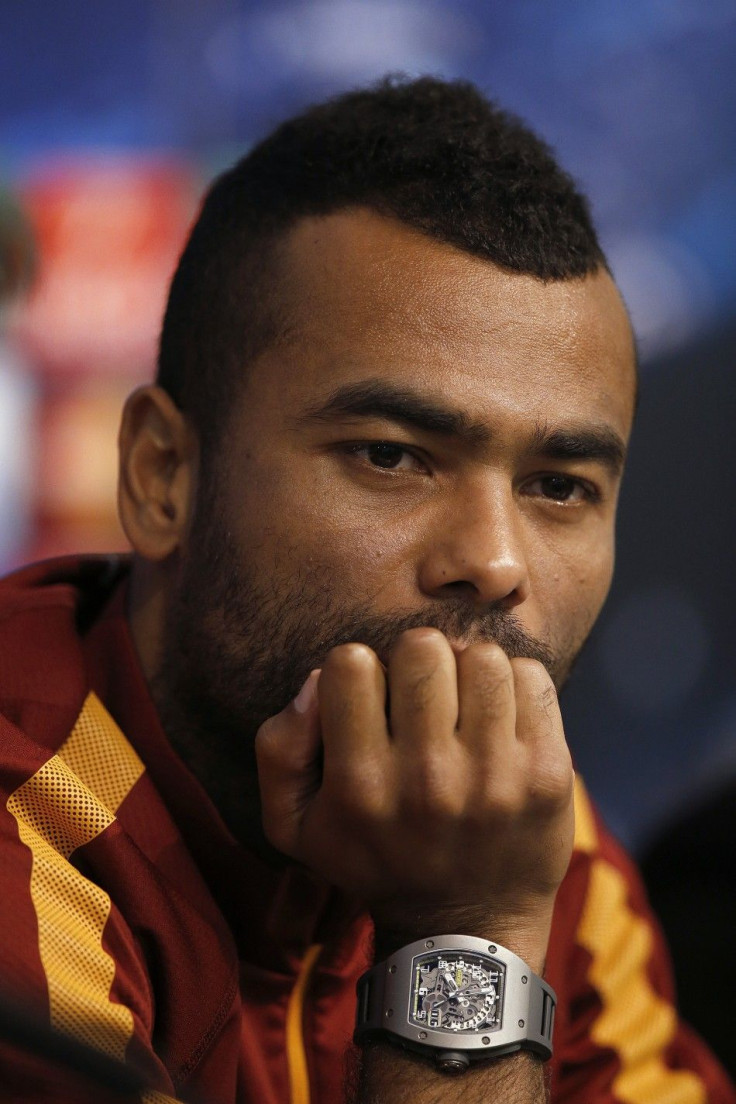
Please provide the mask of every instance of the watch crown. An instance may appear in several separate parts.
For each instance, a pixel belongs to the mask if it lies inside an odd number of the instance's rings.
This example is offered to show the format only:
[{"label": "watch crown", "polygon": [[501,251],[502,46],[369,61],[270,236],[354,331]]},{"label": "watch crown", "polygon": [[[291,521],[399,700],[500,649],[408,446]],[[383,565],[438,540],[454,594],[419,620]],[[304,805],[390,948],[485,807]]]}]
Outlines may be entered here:
[{"label": "watch crown", "polygon": [[445,1073],[456,1074],[463,1073],[468,1067],[470,1063],[469,1059],[463,1052],[443,1051],[436,1055],[436,1064],[439,1070]]}]

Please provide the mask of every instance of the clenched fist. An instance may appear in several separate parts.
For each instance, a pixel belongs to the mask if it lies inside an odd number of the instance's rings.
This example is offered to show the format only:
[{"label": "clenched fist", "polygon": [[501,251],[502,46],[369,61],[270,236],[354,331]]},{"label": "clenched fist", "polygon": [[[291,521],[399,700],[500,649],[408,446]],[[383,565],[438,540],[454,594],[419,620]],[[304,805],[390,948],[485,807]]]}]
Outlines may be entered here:
[{"label": "clenched fist", "polygon": [[373,913],[377,929],[402,942],[433,932],[453,930],[494,939],[518,951],[534,969],[542,969],[555,895],[569,863],[573,837],[572,770],[554,688],[544,667],[533,659],[509,659],[496,643],[471,644],[457,655],[440,631],[422,627],[399,637],[385,670],[374,651],[362,644],[347,644],[331,650],[320,672],[313,672],[294,703],[260,727],[256,744],[265,833],[274,846],[342,889],[361,898]]}]

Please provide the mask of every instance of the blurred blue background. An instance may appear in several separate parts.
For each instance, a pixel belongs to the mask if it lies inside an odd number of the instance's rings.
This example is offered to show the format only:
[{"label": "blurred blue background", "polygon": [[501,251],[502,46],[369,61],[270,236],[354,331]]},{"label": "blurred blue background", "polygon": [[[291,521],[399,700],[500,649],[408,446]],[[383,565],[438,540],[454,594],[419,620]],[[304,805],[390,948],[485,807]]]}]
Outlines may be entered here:
[{"label": "blurred blue background", "polygon": [[[736,771],[736,741],[733,441],[736,275],[736,2],[730,0],[343,0],[257,3],[243,0],[66,0],[2,0],[0,7],[0,179],[36,213],[38,185],[71,165],[91,173],[92,191],[140,166],[174,172],[169,204],[180,205],[177,242],[193,212],[199,186],[283,118],[313,100],[394,71],[468,77],[539,130],[589,195],[605,249],[632,313],[643,361],[640,417],[622,504],[619,574],[609,606],[564,697],[568,731],[579,766],[619,836],[639,848],[673,812]],[[25,557],[82,542],[96,548],[116,539],[89,521],[110,487],[80,474],[77,505],[52,485],[62,456],[69,456],[68,486],[106,446],[77,428],[113,424],[121,390],[150,371],[155,332],[117,359],[87,350],[71,371],[54,364],[54,326],[44,322],[45,348],[17,308],[0,357],[0,559],[5,568]],[[116,203],[101,226],[124,248],[125,230],[116,225]],[[103,313],[92,313],[79,324],[88,336]]]}]

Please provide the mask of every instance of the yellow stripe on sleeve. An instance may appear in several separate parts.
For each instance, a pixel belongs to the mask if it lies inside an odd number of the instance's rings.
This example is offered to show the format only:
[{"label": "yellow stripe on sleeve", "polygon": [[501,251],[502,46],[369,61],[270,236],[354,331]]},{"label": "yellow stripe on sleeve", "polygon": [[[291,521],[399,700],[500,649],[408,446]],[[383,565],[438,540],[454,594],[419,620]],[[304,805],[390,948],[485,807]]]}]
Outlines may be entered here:
[{"label": "yellow stripe on sleeve", "polygon": [[93,794],[96,800],[112,813],[116,812],[144,770],[143,764],[98,697],[92,691],[88,696],[72,731],[58,752],[59,756]]},{"label": "yellow stripe on sleeve", "polygon": [[30,891],[38,922],[40,959],[47,978],[52,1026],[122,1060],[134,1027],[131,1010],[109,999],[116,965],[101,943],[111,906],[109,895],[78,872],[68,859],[75,850],[93,840],[114,821],[117,809],[145,768],[95,695],[90,693],[68,740],[40,769],[11,795],[6,805],[17,821],[19,836],[33,854]]},{"label": "yellow stripe on sleeve", "polygon": [[598,838],[593,811],[584,785],[580,776],[576,774],[574,780],[574,809],[575,817],[574,840],[574,849],[590,854],[597,849]]}]

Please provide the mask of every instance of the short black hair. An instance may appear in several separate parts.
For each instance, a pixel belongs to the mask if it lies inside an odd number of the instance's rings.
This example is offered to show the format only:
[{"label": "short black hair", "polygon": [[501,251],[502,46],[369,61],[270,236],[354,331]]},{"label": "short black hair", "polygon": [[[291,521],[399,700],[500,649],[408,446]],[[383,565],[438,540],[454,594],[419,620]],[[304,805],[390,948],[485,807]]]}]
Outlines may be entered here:
[{"label": "short black hair", "polygon": [[282,124],[212,185],[174,275],[162,331],[157,381],[193,419],[207,451],[249,361],[278,336],[277,304],[270,293],[274,245],[299,219],[356,207],[369,208],[513,272],[529,274],[546,281],[582,277],[607,265],[590,218],[587,202],[555,160],[549,147],[516,117],[498,108],[470,83],[424,77],[414,80],[397,77],[331,99]]}]

